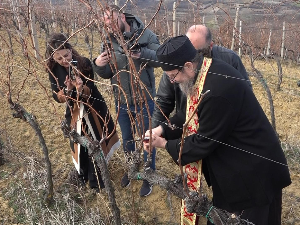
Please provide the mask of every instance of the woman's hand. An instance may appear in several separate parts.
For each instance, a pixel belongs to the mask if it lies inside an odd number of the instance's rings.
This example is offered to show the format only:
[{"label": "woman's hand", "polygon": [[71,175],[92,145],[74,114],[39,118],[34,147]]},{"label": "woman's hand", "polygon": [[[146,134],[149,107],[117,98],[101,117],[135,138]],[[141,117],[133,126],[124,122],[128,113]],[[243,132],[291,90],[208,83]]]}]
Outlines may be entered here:
[{"label": "woman's hand", "polygon": [[66,85],[67,89],[68,92],[72,91],[75,86],[78,93],[81,93],[83,89],[83,82],[79,75],[78,77],[76,74],[75,79],[75,80],[70,79],[70,77],[68,76],[66,76],[66,79],[64,83]]},{"label": "woman's hand", "polygon": [[79,94],[80,93],[83,91],[83,82],[81,78],[79,77],[81,76],[76,76],[76,80],[75,78],[74,84]]},{"label": "woman's hand", "polygon": [[74,87],[74,85],[72,79],[68,76],[67,75],[64,83],[66,86],[68,91],[72,90]]}]

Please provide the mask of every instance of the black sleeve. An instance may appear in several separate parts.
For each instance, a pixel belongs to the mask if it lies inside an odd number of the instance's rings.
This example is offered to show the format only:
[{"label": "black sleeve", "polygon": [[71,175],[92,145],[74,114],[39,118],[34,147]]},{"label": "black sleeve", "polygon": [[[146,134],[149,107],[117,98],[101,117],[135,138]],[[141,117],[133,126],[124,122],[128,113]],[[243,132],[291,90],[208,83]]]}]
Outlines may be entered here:
[{"label": "black sleeve", "polygon": [[141,48],[141,54],[140,59],[142,62],[146,62],[150,67],[160,67],[161,65],[158,61],[156,54],[156,50],[159,48],[160,44],[157,37],[154,33],[151,33],[149,36],[147,44],[147,47],[145,47]]},{"label": "black sleeve", "polygon": [[233,57],[233,67],[237,69],[241,74],[248,84],[249,85],[252,87],[251,80],[250,82],[249,77],[247,72],[239,56],[235,54],[231,57]]},{"label": "black sleeve", "polygon": [[93,91],[96,87],[94,83],[94,76],[93,67],[91,62],[88,58],[84,58],[85,62],[85,65],[88,70],[82,71],[84,77],[80,77],[83,79],[83,88],[82,93],[77,97],[76,88],[72,89],[74,90],[71,96],[76,99],[79,97],[79,100],[82,100],[87,101],[90,97]]},{"label": "black sleeve", "polygon": [[109,63],[105,66],[97,66],[95,63],[96,58],[94,59],[93,60],[93,64],[92,62],[93,70],[98,76],[99,76],[104,79],[108,79],[112,78],[114,74],[113,71],[112,71]]},{"label": "black sleeve", "polygon": [[64,88],[62,87],[61,86],[59,90],[59,81],[55,79],[57,78],[54,77],[54,73],[53,76],[49,71],[49,80],[51,85],[52,95],[53,97],[56,102],[61,103],[58,98],[57,93],[62,89]]},{"label": "black sleeve", "polygon": [[86,58],[85,57],[86,63],[88,66],[88,68],[92,68],[88,71],[87,76],[90,79],[92,80],[88,80],[87,78],[85,85],[91,89],[91,91],[94,87],[94,72],[92,64],[90,60]]},{"label": "black sleeve", "polygon": [[[232,104],[225,99],[221,97],[210,97],[209,100],[202,102],[199,107],[198,113],[199,129],[197,130],[197,134],[193,134],[185,138],[184,141],[182,156],[182,165],[184,165],[197,161],[206,157],[214,151],[218,147],[220,143],[224,141],[232,131],[238,117],[237,112],[234,108]],[[168,140],[166,147],[168,152],[172,157],[175,162],[177,162],[180,149],[181,139],[177,139],[175,140]]]},{"label": "black sleeve", "polygon": [[152,127],[154,128],[156,127],[166,120],[162,113],[163,112],[167,118],[170,114],[174,109],[175,105],[175,93],[174,86],[170,81],[166,74],[164,72],[161,78],[156,96],[156,102],[152,118]]},{"label": "black sleeve", "polygon": [[165,122],[160,124],[163,128],[163,134],[162,136],[167,140],[172,140],[177,139],[181,137],[183,132],[183,125],[185,122],[185,113],[182,111],[178,111],[173,117],[169,119],[171,124],[169,124]]}]

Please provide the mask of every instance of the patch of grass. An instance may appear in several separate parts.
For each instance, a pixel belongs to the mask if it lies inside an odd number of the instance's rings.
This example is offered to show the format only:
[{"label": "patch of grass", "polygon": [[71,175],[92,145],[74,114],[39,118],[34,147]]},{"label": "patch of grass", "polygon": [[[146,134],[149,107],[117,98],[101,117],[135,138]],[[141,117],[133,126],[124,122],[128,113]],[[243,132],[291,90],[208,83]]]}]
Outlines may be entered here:
[{"label": "patch of grass", "polygon": [[289,143],[282,143],[282,147],[283,149],[287,160],[290,168],[291,168],[295,171],[298,171],[300,174],[300,167],[299,169],[300,161],[300,149],[299,145],[296,144],[292,145]]},{"label": "patch of grass", "polygon": [[[81,200],[79,205],[78,200],[80,198],[90,197],[90,194],[85,195],[82,193],[70,193],[66,192],[62,194],[56,193],[54,197],[55,201],[54,204],[48,207],[44,204],[45,189],[33,188],[29,189],[22,187],[20,183],[13,184],[15,185],[10,185],[9,189],[6,194],[7,199],[9,199],[9,205],[14,211],[16,223],[37,224],[41,222],[41,219],[43,219],[43,223],[50,224],[105,224],[100,221],[103,221],[100,215],[93,214],[92,211],[82,202],[88,202],[85,200]],[[90,217],[91,214],[95,216],[95,218]],[[29,186],[32,184],[37,182],[31,181],[34,182],[28,185]]]},{"label": "patch of grass", "polygon": [[9,172],[4,170],[1,170],[0,173],[0,179],[5,179],[9,176]]},{"label": "patch of grass", "polygon": [[6,194],[7,199],[9,200],[8,202],[8,206],[14,210],[14,214],[15,216],[14,221],[15,219],[17,223],[24,223],[26,219],[25,218],[24,209],[22,209],[20,204],[19,203],[19,197],[18,199],[19,193],[19,188],[16,186],[18,185],[11,184],[9,188],[9,190]]}]

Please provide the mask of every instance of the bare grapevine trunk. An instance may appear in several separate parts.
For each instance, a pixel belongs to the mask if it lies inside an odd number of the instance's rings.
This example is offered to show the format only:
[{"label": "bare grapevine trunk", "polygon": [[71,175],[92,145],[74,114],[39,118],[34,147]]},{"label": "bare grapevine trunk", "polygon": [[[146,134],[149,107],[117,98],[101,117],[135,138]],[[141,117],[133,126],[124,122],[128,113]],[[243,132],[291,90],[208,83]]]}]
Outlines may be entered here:
[{"label": "bare grapevine trunk", "polygon": [[4,164],[3,148],[2,140],[0,138],[0,166]]},{"label": "bare grapevine trunk", "polygon": [[61,127],[65,137],[68,137],[74,141],[74,142],[86,147],[88,151],[89,156],[93,158],[99,167],[101,172],[101,175],[103,179],[105,186],[106,192],[107,192],[110,204],[109,205],[113,214],[113,220],[112,224],[119,225],[121,225],[121,222],[120,211],[117,205],[113,186],[110,177],[106,162],[104,156],[103,152],[101,148],[100,142],[94,141],[90,141],[87,137],[79,135],[75,130],[71,130],[65,121],[61,122]]},{"label": "bare grapevine trunk", "polygon": [[41,144],[45,159],[47,171],[48,191],[47,195],[45,197],[45,202],[48,206],[49,205],[54,201],[53,198],[53,193],[54,195],[53,189],[52,172],[51,167],[51,163],[49,157],[48,151],[43,135],[36,119],[35,116],[29,113],[20,105],[12,102],[11,98],[9,98],[9,102],[11,106],[11,109],[15,111],[16,112],[12,114],[15,118],[19,118],[26,122],[30,124],[30,125],[35,131],[37,136],[38,136],[40,144]]}]

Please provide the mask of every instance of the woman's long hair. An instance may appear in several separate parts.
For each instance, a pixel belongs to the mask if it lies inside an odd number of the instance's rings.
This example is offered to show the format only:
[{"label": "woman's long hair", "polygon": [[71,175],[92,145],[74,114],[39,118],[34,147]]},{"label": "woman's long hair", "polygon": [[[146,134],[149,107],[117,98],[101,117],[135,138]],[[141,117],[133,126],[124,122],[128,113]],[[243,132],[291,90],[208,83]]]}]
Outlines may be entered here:
[{"label": "woman's long hair", "polygon": [[72,47],[70,43],[66,41],[67,39],[64,34],[60,33],[53,33],[50,37],[47,43],[47,49],[46,47],[45,57],[47,61],[47,64],[48,68],[46,68],[47,73],[48,72],[52,71],[54,67],[57,63],[53,58],[53,53],[58,50],[64,49],[68,49],[72,50],[72,59],[76,61],[77,61],[77,66],[78,70],[82,72],[85,71],[90,71],[92,68],[86,62],[82,56],[80,56],[78,52]]}]

